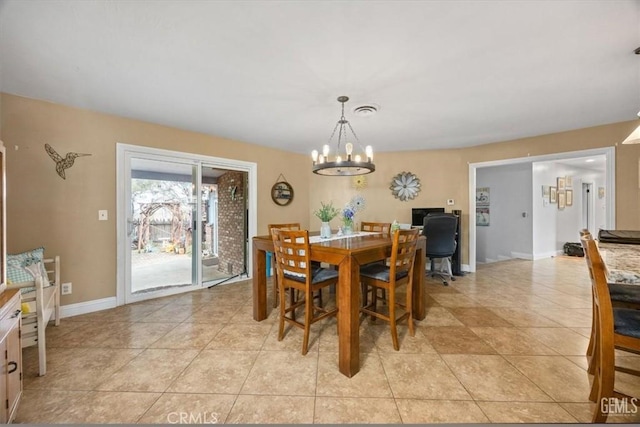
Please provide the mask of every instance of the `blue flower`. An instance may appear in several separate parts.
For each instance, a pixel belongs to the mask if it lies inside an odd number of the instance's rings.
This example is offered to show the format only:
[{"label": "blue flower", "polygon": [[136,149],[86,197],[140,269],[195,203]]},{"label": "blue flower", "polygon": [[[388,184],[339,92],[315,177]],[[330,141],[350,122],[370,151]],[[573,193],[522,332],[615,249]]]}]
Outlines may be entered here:
[{"label": "blue flower", "polygon": [[354,209],[350,206],[348,206],[343,209],[343,212],[342,219],[346,226],[347,225],[352,225],[355,213]]}]

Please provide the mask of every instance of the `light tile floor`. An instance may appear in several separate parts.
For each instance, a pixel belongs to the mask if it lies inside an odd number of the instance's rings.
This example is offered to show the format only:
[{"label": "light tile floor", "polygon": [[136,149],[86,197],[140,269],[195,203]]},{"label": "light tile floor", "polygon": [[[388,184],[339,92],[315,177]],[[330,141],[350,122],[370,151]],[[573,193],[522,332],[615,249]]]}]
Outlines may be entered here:
[{"label": "light tile floor", "polygon": [[[277,341],[276,310],[263,322],[252,321],[251,282],[242,282],[64,319],[59,327],[48,327],[48,374],[37,377],[37,353],[34,347],[24,350],[24,395],[15,421],[23,423],[297,423],[435,423],[590,422],[592,405],[588,400],[589,384],[585,355],[591,323],[590,283],[583,258],[560,257],[535,262],[515,260],[480,266],[477,273],[458,278],[447,287],[433,279],[428,279],[428,313],[426,319],[418,323],[415,337],[409,336],[405,325],[401,326],[401,348],[398,353],[392,348],[388,325],[361,322],[361,371],[351,379],[342,376],[337,369],[337,337],[334,319],[313,325],[309,353],[301,357],[302,330],[291,328],[281,343]],[[640,397],[640,379],[621,373],[617,382],[626,393]],[[640,368],[640,357],[621,354],[624,364]],[[616,416],[610,422],[639,422],[640,417]]]}]

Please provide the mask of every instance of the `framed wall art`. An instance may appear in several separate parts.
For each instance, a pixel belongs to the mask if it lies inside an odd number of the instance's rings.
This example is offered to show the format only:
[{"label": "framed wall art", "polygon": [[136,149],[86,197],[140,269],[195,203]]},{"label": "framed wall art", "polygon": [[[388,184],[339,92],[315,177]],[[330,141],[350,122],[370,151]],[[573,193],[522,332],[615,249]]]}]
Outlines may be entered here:
[{"label": "framed wall art", "polygon": [[278,205],[283,206],[289,205],[293,200],[294,195],[294,191],[291,185],[287,182],[285,177],[281,173],[276,183],[272,186],[271,193],[272,201]]},{"label": "framed wall art", "polygon": [[479,226],[489,226],[490,224],[490,211],[489,207],[477,207],[476,210],[476,225]]},{"label": "framed wall art", "polygon": [[565,189],[566,197],[566,206],[572,206],[573,204],[573,191],[569,189],[567,189],[566,191]]},{"label": "framed wall art", "polygon": [[546,199],[548,199],[550,196],[550,186],[543,185],[542,188],[542,197]]},{"label": "framed wall art", "polygon": [[558,177],[557,180],[557,190],[558,192],[566,190],[565,189],[565,177]]},{"label": "framed wall art", "polygon": [[490,204],[490,188],[488,187],[483,187],[481,188],[477,188],[476,191],[476,205],[479,206],[489,206]]},{"label": "framed wall art", "polygon": [[566,196],[565,191],[558,191],[557,196],[557,205],[559,210],[563,210],[565,208],[566,204]]},{"label": "framed wall art", "polygon": [[551,188],[550,186],[549,197],[549,202],[553,204],[557,203],[557,188],[552,186]]}]

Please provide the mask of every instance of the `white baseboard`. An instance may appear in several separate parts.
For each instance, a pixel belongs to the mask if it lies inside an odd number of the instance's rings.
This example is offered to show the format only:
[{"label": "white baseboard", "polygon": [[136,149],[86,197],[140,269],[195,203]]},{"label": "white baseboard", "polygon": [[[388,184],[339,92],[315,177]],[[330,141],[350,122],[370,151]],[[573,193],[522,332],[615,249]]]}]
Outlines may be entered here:
[{"label": "white baseboard", "polygon": [[542,259],[563,255],[563,250],[559,250],[555,251],[552,251],[533,255],[533,260],[537,260]]},{"label": "white baseboard", "polygon": [[515,258],[529,260],[533,260],[533,255],[529,253],[511,252],[512,259],[513,258]]},{"label": "white baseboard", "polygon": [[502,255],[498,255],[497,257],[498,261],[503,261],[510,260],[513,258],[511,257]]},{"label": "white baseboard", "polygon": [[470,266],[467,264],[461,264],[461,271],[468,272],[472,271],[470,270]]},{"label": "white baseboard", "polygon": [[60,318],[70,317],[78,315],[90,313],[116,307],[116,297],[110,297],[89,301],[79,303],[64,305],[60,306]]}]

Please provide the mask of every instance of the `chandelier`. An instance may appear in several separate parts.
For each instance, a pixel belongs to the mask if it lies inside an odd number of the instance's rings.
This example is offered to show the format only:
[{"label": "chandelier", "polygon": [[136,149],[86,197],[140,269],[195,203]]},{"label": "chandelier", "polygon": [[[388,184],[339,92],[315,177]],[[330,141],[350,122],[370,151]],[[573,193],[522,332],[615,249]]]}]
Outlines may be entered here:
[{"label": "chandelier", "polygon": [[[348,120],[346,120],[344,113],[344,104],[350,99],[346,96],[341,96],[336,99],[342,104],[342,114],[335,126],[327,144],[324,145],[320,155],[317,150],[312,150],[313,167],[312,171],[316,174],[328,176],[352,176],[368,174],[375,171],[375,165],[372,163],[373,153],[371,146],[363,148],[358,138]],[[330,145],[337,131],[338,133],[337,150],[334,159],[329,158],[330,149]],[[347,127],[361,150],[361,154],[353,154],[354,144],[347,141]],[[344,141],[344,151],[342,155],[340,149]]]}]

